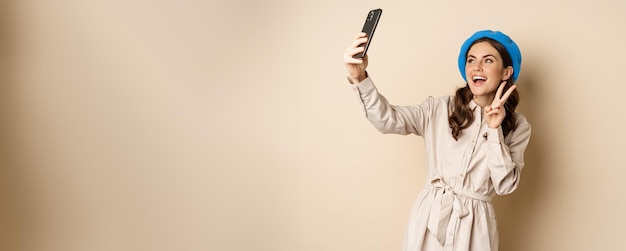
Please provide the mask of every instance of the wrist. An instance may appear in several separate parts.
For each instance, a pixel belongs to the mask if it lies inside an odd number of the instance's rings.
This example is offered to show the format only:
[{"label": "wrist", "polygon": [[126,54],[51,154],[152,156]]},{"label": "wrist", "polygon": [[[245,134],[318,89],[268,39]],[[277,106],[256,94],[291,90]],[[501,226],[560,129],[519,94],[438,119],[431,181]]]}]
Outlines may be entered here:
[{"label": "wrist", "polygon": [[363,72],[363,73],[353,76],[352,75],[349,77],[351,82],[354,84],[359,83],[366,79],[368,77],[367,72]]}]

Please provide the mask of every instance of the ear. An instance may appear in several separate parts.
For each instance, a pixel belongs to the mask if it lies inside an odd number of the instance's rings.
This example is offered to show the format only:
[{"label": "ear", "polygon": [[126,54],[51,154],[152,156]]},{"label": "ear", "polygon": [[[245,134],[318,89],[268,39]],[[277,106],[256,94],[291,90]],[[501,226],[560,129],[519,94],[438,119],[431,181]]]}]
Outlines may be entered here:
[{"label": "ear", "polygon": [[506,67],[508,68],[503,69],[502,81],[503,80],[508,80],[513,75],[514,71],[513,67],[511,66]]}]

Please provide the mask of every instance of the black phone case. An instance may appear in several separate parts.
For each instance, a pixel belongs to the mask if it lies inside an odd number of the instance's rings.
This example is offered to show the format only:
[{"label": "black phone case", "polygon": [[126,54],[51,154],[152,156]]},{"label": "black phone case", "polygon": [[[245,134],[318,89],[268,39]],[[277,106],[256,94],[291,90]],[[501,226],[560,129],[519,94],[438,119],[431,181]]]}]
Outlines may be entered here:
[{"label": "black phone case", "polygon": [[382,13],[382,9],[376,9],[369,11],[362,29],[362,32],[366,33],[368,38],[367,42],[359,46],[364,46],[365,50],[361,53],[354,55],[354,58],[361,58],[365,57],[371,43],[373,36]]}]

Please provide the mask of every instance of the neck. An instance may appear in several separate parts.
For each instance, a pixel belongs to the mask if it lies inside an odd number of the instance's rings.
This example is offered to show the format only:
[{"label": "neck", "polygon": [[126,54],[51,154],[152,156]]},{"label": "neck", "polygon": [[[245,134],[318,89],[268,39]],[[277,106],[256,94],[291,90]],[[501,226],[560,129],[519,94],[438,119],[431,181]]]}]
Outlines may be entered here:
[{"label": "neck", "polygon": [[473,99],[476,104],[482,108],[483,108],[486,106],[491,104],[492,103],[495,96],[495,93],[494,95],[486,96],[474,96],[474,98]]}]

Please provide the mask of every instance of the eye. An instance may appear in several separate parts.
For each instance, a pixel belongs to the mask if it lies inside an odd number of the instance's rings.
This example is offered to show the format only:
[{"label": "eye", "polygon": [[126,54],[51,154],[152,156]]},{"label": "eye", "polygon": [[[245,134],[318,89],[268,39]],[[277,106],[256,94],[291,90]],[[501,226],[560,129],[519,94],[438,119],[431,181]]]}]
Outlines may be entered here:
[{"label": "eye", "polygon": [[467,59],[467,63],[471,64],[475,62],[476,61],[472,58],[468,58],[470,59]]},{"label": "eye", "polygon": [[487,63],[492,63],[495,61],[493,59],[489,58],[488,58],[484,61]]}]

